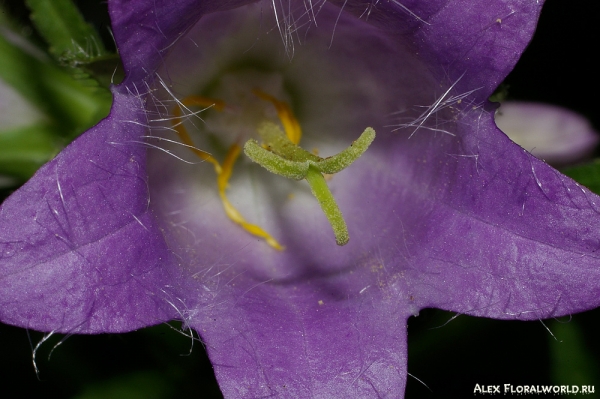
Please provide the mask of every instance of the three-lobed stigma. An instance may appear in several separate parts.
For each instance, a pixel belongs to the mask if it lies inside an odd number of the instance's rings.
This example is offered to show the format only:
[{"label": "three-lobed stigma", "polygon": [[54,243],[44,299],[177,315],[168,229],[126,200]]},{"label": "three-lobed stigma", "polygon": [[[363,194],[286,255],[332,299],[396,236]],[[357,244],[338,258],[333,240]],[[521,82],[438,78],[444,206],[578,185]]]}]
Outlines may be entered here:
[{"label": "three-lobed stigma", "polygon": [[323,174],[334,174],[346,168],[362,155],[368,148],[375,138],[375,131],[371,128],[367,128],[348,148],[333,156],[326,158],[322,158],[310,153],[292,142],[277,125],[266,120],[260,124],[257,130],[263,142],[262,146],[252,139],[246,142],[244,149],[245,154],[253,161],[259,164],[271,172],[295,180],[306,179],[311,189],[312,193],[318,201],[333,230],[338,245],[345,245],[349,240],[349,235],[345,221],[339,208],[325,181]]},{"label": "three-lobed stigma", "polygon": [[[253,161],[273,173],[294,180],[306,179],[313,194],[321,207],[333,230],[338,245],[345,245],[349,240],[349,234],[345,220],[332,194],[327,185],[323,174],[332,174],[337,173],[349,166],[367,150],[375,138],[375,131],[369,127],[347,148],[333,156],[322,158],[305,150],[298,145],[302,136],[301,127],[288,104],[258,89],[254,89],[253,93],[260,99],[270,102],[274,107],[284,130],[271,121],[264,120],[256,128],[262,144],[251,138],[244,144],[244,153]],[[251,234],[264,239],[267,244],[277,250],[281,250],[285,248],[261,227],[247,222],[238,210],[231,204],[226,195],[226,189],[235,163],[242,148],[236,143],[231,145],[222,163],[218,162],[212,155],[193,146],[193,142],[181,120],[181,110],[178,106],[174,112],[173,127],[184,144],[188,145],[199,158],[213,164],[217,178],[218,191],[226,215],[234,222]],[[221,100],[198,96],[189,96],[182,101],[183,106],[211,107],[218,111],[224,110],[225,103]]]}]

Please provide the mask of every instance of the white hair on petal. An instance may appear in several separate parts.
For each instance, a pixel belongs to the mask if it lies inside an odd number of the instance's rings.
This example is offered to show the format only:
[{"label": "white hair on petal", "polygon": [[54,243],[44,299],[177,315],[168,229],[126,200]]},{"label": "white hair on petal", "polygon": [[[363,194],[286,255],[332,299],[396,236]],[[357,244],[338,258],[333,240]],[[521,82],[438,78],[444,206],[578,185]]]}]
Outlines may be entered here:
[{"label": "white hair on petal", "polygon": [[404,11],[417,20],[424,23],[428,25],[430,25],[429,23],[424,20],[415,13],[408,8],[397,0],[390,0],[390,1],[398,6]]},{"label": "white hair on petal", "polygon": [[[43,343],[47,341],[50,337],[54,335],[55,331],[55,330],[52,331],[44,335],[38,343],[32,349],[32,362],[35,372],[36,376],[39,381],[39,369],[37,365],[36,358],[37,352]],[[27,330],[28,337],[30,338],[30,342],[31,344],[31,339],[29,335],[29,331]]]},{"label": "white hair on petal", "polygon": [[[482,88],[476,88],[457,95],[449,95],[461,79],[461,75],[453,84],[449,86],[447,90],[430,105],[422,106],[418,106],[426,109],[417,118],[411,119],[409,122],[396,124],[388,126],[394,128],[392,131],[409,128],[414,128],[409,138],[413,136],[419,129],[426,129],[435,132],[439,132],[453,136],[453,133],[445,129],[440,128],[440,123],[437,119],[440,115],[440,111],[453,107],[454,105],[462,103],[462,100],[468,97],[473,93],[481,89]],[[432,127],[427,123],[435,117],[436,120]],[[399,111],[393,114],[396,115],[403,113],[405,111]],[[447,120],[442,119],[443,123],[448,122]]]},{"label": "white hair on petal", "polygon": [[293,58],[295,50],[295,40],[302,44],[301,36],[298,32],[302,29],[309,30],[311,26],[317,26],[316,18],[326,2],[326,0],[304,0],[300,7],[292,8],[292,0],[287,0],[287,4],[284,4],[286,0],[270,0],[270,6],[274,14],[275,22],[283,43],[286,54],[290,60]]}]

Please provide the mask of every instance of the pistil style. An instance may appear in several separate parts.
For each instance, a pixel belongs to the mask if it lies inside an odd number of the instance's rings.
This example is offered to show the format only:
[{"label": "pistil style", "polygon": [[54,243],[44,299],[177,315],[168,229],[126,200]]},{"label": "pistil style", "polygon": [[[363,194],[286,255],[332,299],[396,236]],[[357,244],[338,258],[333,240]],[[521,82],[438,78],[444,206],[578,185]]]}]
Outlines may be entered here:
[{"label": "pistil style", "polygon": [[351,164],[365,152],[375,138],[375,131],[371,128],[367,128],[356,141],[343,151],[333,156],[326,158],[322,158],[312,154],[291,142],[288,136],[284,134],[278,126],[271,122],[263,122],[257,130],[264,143],[262,147],[254,140],[249,140],[244,147],[245,154],[253,161],[259,164],[271,172],[295,180],[306,179],[311,189],[312,194],[316,197],[334,232],[338,245],[345,245],[349,240],[349,235],[345,221],[340,210],[323,177],[323,173],[331,174],[339,172]]}]

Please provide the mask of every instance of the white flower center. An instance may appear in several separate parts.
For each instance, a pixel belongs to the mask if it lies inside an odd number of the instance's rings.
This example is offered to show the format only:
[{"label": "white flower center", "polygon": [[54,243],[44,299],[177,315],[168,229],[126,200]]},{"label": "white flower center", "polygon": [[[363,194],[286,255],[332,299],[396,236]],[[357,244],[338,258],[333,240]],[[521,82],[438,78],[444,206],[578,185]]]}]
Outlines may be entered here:
[{"label": "white flower center", "polygon": [[[327,2],[316,16],[316,24],[305,10],[290,11],[289,18],[277,20],[265,1],[225,12],[209,13],[184,37],[176,44],[159,74],[170,93],[160,99],[171,114],[176,102],[194,95],[221,100],[225,105],[224,110],[190,108],[185,119],[185,125],[196,147],[213,155],[219,162],[223,162],[231,145],[238,142],[241,147],[250,138],[259,139],[256,128],[264,119],[279,124],[280,119],[272,103],[256,96],[257,89],[290,106],[303,130],[301,147],[324,158],[344,151],[369,125],[385,135],[390,129],[384,127],[394,122],[392,114],[416,103],[426,104],[431,98],[418,100],[422,90],[412,71],[428,74],[390,34],[344,13]],[[320,243],[331,247],[332,254],[338,253],[329,223],[306,182],[294,182],[272,174],[242,155],[233,168],[227,191],[228,198],[249,223],[258,225],[289,249]],[[151,184],[153,205],[157,211],[168,218],[180,234],[191,236],[186,248],[193,248],[199,240],[212,245],[239,248],[257,240],[233,225],[223,213],[212,166],[191,156],[189,148],[173,146],[168,149],[178,156],[197,164],[187,165],[163,154],[152,155],[150,177],[160,184]],[[362,195],[356,174],[369,175],[364,166],[381,171],[385,170],[385,159],[377,157],[377,149],[366,152],[356,163],[332,178],[327,184],[345,216],[352,243],[360,243],[361,229],[356,222],[365,219],[359,213],[373,205],[367,201],[359,202]],[[163,128],[152,134],[180,141],[174,133]],[[259,246],[275,253],[262,242]],[[302,2],[290,3],[302,6]]]}]

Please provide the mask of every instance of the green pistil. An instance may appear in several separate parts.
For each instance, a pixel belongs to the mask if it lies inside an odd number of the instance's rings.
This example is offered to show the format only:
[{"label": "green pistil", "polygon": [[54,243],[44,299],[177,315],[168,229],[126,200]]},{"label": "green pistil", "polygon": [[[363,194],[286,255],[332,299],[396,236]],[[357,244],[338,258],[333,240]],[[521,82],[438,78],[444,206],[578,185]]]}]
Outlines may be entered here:
[{"label": "green pistil", "polygon": [[332,194],[327,185],[322,173],[315,167],[311,165],[308,169],[307,173],[305,177],[310,187],[313,194],[317,199],[333,230],[336,238],[336,243],[341,246],[346,244],[349,240],[349,235],[346,223],[340,210]]},{"label": "green pistil", "polygon": [[334,156],[323,158],[317,156],[292,143],[277,124],[266,121],[259,125],[258,132],[264,143],[263,147],[256,141],[251,139],[244,145],[244,152],[251,160],[259,164],[271,172],[295,180],[306,179],[314,196],[315,196],[333,229],[338,245],[345,245],[349,239],[347,227],[340,210],[324,179],[323,174],[334,174],[346,168],[362,155],[368,148],[375,137],[375,131],[371,128],[366,128],[359,138],[348,147]]}]

